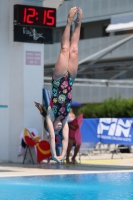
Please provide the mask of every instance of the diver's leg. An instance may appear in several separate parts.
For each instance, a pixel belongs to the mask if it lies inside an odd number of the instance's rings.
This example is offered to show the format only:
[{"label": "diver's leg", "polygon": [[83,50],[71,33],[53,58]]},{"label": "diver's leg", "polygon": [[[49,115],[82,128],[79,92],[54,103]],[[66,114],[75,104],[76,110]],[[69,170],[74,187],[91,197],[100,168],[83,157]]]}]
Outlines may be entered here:
[{"label": "diver's leg", "polygon": [[82,11],[79,7],[77,13],[77,17],[75,21],[75,28],[73,34],[71,38],[70,46],[69,61],[68,70],[70,74],[73,78],[75,78],[77,73],[78,67],[78,46],[80,34],[81,23],[82,19]]},{"label": "diver's leg", "polygon": [[56,79],[60,78],[60,77],[66,73],[68,66],[69,55],[70,41],[70,32],[71,24],[73,20],[75,14],[77,10],[77,7],[72,7],[74,8],[71,8],[68,15],[67,22],[64,32],[62,36],[61,44],[61,48],[59,56],[56,64],[55,65],[53,76]]}]

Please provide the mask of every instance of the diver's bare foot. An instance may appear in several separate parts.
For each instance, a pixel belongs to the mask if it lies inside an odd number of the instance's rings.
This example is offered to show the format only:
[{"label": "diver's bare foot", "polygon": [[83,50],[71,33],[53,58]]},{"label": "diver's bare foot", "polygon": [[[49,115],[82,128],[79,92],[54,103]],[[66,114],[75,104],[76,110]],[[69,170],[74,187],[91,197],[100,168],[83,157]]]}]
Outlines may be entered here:
[{"label": "diver's bare foot", "polygon": [[67,20],[68,23],[72,23],[73,20],[75,15],[78,10],[78,8],[76,7],[74,7],[70,9]]},{"label": "diver's bare foot", "polygon": [[82,9],[80,8],[78,8],[77,13],[77,17],[74,21],[75,24],[81,24],[82,18]]}]

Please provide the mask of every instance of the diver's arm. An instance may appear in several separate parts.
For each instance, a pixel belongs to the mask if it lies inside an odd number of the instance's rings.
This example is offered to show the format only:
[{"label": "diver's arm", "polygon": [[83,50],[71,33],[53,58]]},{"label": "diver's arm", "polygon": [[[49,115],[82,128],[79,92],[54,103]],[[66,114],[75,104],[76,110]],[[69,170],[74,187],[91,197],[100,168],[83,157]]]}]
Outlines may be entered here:
[{"label": "diver's arm", "polygon": [[68,124],[66,121],[64,125],[63,123],[62,134],[63,137],[62,142],[62,152],[61,156],[59,156],[60,161],[61,160],[65,157],[68,145],[68,141],[69,129]]},{"label": "diver's arm", "polygon": [[49,116],[47,116],[46,119],[49,133],[50,137],[50,145],[51,149],[52,157],[55,161],[59,161],[57,158],[56,154],[55,145],[55,135],[53,126],[53,122],[51,120]]}]

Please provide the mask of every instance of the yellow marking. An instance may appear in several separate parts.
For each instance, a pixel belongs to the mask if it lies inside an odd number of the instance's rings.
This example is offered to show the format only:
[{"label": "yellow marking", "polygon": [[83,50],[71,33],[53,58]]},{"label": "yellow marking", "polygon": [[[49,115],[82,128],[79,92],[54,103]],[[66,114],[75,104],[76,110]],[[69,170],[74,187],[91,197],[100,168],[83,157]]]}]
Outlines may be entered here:
[{"label": "yellow marking", "polygon": [[24,136],[28,136],[28,133],[26,132],[29,132],[28,129],[25,128],[24,131]]},{"label": "yellow marking", "polygon": [[120,162],[117,160],[81,160],[81,164],[117,164]]},{"label": "yellow marking", "polygon": [[42,150],[39,146],[38,142],[36,145],[39,150],[42,154],[46,155],[50,153],[50,150],[45,151],[47,150]]},{"label": "yellow marking", "polygon": [[[29,136],[30,134],[30,136],[34,141],[38,142],[40,140],[40,136],[33,137],[29,130],[25,128],[24,130],[24,134],[25,138],[26,136],[30,137]],[[29,132],[29,135],[28,134]]]}]

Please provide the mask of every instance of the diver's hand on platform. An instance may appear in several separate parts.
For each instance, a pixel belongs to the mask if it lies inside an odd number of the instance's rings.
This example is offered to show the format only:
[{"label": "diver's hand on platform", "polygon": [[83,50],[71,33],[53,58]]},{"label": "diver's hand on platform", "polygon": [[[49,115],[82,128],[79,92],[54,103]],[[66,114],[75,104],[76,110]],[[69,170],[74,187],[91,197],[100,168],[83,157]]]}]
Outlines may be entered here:
[{"label": "diver's hand on platform", "polygon": [[60,162],[64,160],[65,156],[63,155],[59,156],[58,155],[58,160],[60,160]]},{"label": "diver's hand on platform", "polygon": [[58,157],[57,156],[53,156],[52,158],[55,162],[60,163],[60,161]]}]

